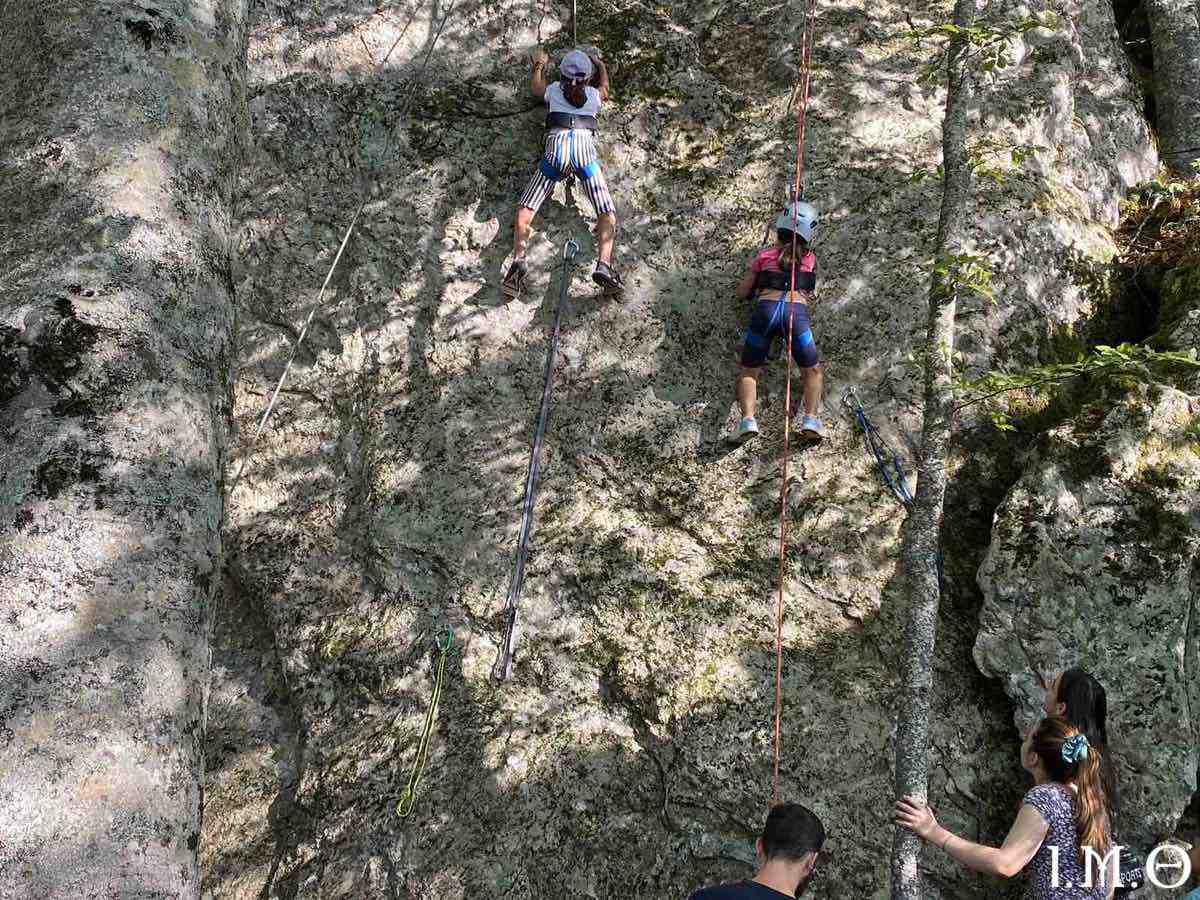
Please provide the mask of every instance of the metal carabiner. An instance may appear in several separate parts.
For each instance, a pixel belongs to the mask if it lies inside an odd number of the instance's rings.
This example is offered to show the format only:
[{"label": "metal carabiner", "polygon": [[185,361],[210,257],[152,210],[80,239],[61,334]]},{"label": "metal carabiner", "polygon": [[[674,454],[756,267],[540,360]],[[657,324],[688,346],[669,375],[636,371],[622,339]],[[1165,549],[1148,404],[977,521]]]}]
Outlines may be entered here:
[{"label": "metal carabiner", "polygon": [[581,247],[579,245],[573,238],[569,238],[564,246],[563,257],[564,261],[572,261],[579,252]]}]

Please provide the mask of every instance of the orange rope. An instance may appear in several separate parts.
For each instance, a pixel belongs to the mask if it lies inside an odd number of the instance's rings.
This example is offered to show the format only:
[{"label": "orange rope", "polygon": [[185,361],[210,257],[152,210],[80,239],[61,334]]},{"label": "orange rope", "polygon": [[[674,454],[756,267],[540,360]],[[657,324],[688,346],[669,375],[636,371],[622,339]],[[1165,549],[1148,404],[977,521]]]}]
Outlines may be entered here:
[{"label": "orange rope", "polygon": [[815,28],[815,0],[808,0],[808,4],[801,46],[801,58],[803,85],[803,100],[797,112],[796,173],[792,199],[793,227],[792,231],[791,280],[788,298],[787,362],[785,386],[785,411],[780,510],[780,561],[779,584],[776,617],[776,660],[774,738],[774,761],[771,806],[779,802],[781,746],[782,680],[782,629],[784,614],[784,587],[786,556],[788,473],[790,453],[791,390],[794,305],[798,245],[797,240],[798,213],[795,205],[801,196],[807,109],[810,95],[811,77],[811,54]]}]

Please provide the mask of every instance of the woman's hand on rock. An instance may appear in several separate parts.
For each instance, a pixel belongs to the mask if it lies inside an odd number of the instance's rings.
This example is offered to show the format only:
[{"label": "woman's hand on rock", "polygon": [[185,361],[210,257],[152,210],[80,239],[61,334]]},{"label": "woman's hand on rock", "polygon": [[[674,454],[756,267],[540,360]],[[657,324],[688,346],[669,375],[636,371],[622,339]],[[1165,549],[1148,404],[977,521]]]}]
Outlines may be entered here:
[{"label": "woman's hand on rock", "polygon": [[927,805],[914,797],[908,796],[897,801],[895,807],[895,823],[912,831],[924,840],[931,840],[938,831],[939,826],[932,812]]}]

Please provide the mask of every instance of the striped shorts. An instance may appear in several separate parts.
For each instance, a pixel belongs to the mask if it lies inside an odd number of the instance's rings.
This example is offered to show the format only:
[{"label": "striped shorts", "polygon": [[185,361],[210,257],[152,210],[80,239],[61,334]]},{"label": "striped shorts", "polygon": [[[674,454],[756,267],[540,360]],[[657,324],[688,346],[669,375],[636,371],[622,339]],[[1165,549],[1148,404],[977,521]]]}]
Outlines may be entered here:
[{"label": "striped shorts", "polygon": [[544,154],[518,204],[536,212],[553,191],[555,184],[572,175],[579,178],[597,215],[615,212],[615,206],[600,165],[593,132],[585,129],[553,129],[546,136]]}]

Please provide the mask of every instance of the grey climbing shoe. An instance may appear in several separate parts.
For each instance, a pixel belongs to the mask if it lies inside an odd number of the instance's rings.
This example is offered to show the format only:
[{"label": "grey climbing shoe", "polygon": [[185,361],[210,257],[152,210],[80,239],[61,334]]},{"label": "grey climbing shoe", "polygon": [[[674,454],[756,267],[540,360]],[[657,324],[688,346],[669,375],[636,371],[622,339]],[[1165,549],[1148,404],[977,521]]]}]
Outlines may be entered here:
[{"label": "grey climbing shoe", "polygon": [[604,288],[605,292],[614,294],[622,292],[624,288],[624,284],[618,272],[608,263],[598,261],[592,276],[593,281]]},{"label": "grey climbing shoe", "polygon": [[527,266],[524,258],[518,258],[513,260],[502,282],[502,294],[505,301],[510,301],[519,296],[525,282],[527,274]]},{"label": "grey climbing shoe", "polygon": [[825,432],[821,421],[818,417],[809,415],[803,415],[801,422],[801,434],[805,437],[814,440],[820,440],[824,438]]}]

